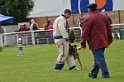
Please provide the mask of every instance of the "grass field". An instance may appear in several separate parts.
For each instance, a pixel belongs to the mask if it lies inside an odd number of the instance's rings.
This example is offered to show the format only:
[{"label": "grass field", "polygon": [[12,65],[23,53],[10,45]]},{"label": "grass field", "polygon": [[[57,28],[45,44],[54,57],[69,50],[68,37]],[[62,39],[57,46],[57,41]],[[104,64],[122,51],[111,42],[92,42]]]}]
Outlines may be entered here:
[{"label": "grass field", "polygon": [[[5,48],[3,52],[0,52],[0,82],[124,82],[124,42],[122,39],[121,41],[117,40],[118,41],[114,41],[110,47],[106,49],[105,54],[106,60],[110,74],[111,78],[105,79],[101,78],[101,69],[100,71],[97,79],[92,79],[88,77],[88,74],[92,68],[93,64],[93,57],[91,51],[87,49],[88,50],[83,51],[81,50],[79,51],[82,62],[84,66],[84,70],[74,71],[67,70],[69,69],[65,63],[65,66],[61,72],[56,72],[54,71],[54,67],[58,53],[58,52],[55,45],[48,45],[32,46],[28,46],[24,47],[24,51],[23,51],[25,55],[23,56],[17,56],[18,52],[18,48]],[[76,62],[77,67],[80,67],[76,59],[75,63]],[[78,43],[74,43],[77,44],[79,46],[80,44]]]}]

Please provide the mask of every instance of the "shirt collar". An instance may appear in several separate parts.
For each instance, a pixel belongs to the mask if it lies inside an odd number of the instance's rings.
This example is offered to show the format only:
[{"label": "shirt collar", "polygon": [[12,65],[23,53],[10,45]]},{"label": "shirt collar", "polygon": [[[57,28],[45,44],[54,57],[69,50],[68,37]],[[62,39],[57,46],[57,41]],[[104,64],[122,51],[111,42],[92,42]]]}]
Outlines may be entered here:
[{"label": "shirt collar", "polygon": [[64,13],[63,15],[62,13],[61,16],[65,17]]},{"label": "shirt collar", "polygon": [[97,10],[95,11],[93,11],[89,12],[90,15],[96,13],[100,12]]}]

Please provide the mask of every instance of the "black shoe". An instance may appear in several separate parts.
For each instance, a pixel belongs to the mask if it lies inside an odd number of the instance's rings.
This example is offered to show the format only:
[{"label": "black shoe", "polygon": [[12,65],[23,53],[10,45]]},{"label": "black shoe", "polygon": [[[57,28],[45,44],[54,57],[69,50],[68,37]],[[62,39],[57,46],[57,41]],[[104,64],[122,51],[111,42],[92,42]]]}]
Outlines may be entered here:
[{"label": "black shoe", "polygon": [[91,74],[89,72],[88,76],[91,77]]},{"label": "black shoe", "polygon": [[110,78],[110,76],[106,77],[101,77],[104,78]]},{"label": "black shoe", "polygon": [[88,76],[93,79],[97,78],[95,77],[94,77],[90,74],[92,73],[89,73]]}]

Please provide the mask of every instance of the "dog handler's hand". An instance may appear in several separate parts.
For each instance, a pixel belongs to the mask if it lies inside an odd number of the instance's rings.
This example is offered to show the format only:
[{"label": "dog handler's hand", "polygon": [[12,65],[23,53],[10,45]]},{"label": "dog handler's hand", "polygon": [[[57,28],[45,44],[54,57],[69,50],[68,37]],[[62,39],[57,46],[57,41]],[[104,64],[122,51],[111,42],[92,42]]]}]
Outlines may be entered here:
[{"label": "dog handler's hand", "polygon": [[85,44],[83,47],[82,45],[82,50],[86,50],[87,49]]},{"label": "dog handler's hand", "polygon": [[81,46],[82,50],[86,50],[86,42],[81,42]]},{"label": "dog handler's hand", "polygon": [[65,38],[65,41],[69,42],[69,38]]}]

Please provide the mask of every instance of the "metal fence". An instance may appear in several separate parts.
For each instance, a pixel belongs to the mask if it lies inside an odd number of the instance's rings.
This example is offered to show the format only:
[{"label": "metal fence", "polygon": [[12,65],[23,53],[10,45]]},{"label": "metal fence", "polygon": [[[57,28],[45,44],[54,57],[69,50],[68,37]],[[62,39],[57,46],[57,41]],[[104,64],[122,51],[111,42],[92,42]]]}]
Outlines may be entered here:
[{"label": "metal fence", "polygon": [[[5,47],[10,47],[17,46],[17,41],[20,36],[22,39],[23,44],[24,46],[29,45],[36,45],[49,44],[53,44],[54,42],[53,37],[53,33],[51,31],[47,30],[46,31],[44,30],[37,30],[35,31],[18,32],[13,32],[0,34],[0,46]],[[77,41],[75,42],[80,41],[80,30],[78,29],[76,29],[74,30],[76,38],[75,41]]]},{"label": "metal fence", "polygon": [[[49,44],[53,44],[54,42],[53,37],[52,33],[53,34],[51,31],[47,30],[35,30],[37,31],[32,31],[20,32],[16,32],[6,33],[0,34],[0,46],[5,47],[10,47],[17,46],[17,40],[20,36],[21,37],[23,41],[23,45],[26,45],[24,46],[29,45],[36,45]],[[81,31],[80,31],[79,27],[72,27],[71,29],[70,27],[70,31],[72,29],[74,31],[75,35],[75,42],[80,42]],[[113,39],[117,40],[115,39],[120,39],[119,33],[119,29],[118,27],[116,28],[112,28],[113,30],[113,34],[112,32],[113,38]]]}]

